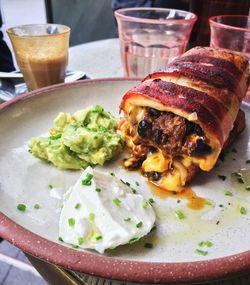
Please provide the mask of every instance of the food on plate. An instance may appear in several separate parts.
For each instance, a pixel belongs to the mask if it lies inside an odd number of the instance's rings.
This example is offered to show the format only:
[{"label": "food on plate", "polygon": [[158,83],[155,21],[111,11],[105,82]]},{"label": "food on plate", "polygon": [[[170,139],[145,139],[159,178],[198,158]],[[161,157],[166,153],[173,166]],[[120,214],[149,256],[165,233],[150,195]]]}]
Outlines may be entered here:
[{"label": "food on plate", "polygon": [[105,249],[111,249],[123,244],[132,243],[138,240],[151,231],[155,221],[155,214],[151,204],[144,199],[141,195],[133,193],[130,188],[113,175],[95,170],[88,166],[74,185],[65,193],[63,206],[60,217],[59,224],[59,239],[75,247],[94,249],[102,254]]},{"label": "food on plate", "polygon": [[222,149],[230,143],[245,127],[245,120],[244,113],[240,108],[241,102],[246,93],[248,76],[248,62],[241,54],[227,50],[223,50],[204,47],[198,47],[190,50],[162,70],[149,75],[137,86],[127,92],[124,96],[120,105],[125,117],[120,121],[119,126],[123,137],[131,151],[131,157],[124,162],[125,167],[136,168],[141,167],[144,174],[151,181],[158,186],[171,191],[181,191],[200,169],[204,171],[210,171],[214,166]]},{"label": "food on plate", "polygon": [[54,120],[55,128],[50,129],[50,137],[39,137],[33,138],[29,144],[30,152],[36,157],[51,162],[58,167],[62,169],[80,169],[85,168],[90,165],[94,165],[98,164],[103,165],[105,161],[115,158],[123,149],[124,143],[119,134],[117,134],[116,129],[117,123],[114,117],[98,105],[80,110],[76,112],[72,115],[61,111]]}]

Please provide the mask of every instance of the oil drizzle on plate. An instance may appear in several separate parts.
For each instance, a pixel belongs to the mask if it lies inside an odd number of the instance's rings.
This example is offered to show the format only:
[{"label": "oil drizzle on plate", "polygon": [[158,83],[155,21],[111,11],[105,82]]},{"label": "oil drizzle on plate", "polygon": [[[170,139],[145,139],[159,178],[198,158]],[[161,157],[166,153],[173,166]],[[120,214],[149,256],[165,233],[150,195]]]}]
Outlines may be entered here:
[{"label": "oil drizzle on plate", "polygon": [[157,186],[151,182],[146,183],[148,184],[151,189],[152,194],[159,198],[164,199],[165,199],[169,197],[179,199],[185,199],[188,201],[187,206],[188,207],[194,210],[199,210],[203,209],[206,203],[206,199],[201,197],[198,197],[194,191],[189,187],[184,187],[182,191],[178,192],[168,191]]}]

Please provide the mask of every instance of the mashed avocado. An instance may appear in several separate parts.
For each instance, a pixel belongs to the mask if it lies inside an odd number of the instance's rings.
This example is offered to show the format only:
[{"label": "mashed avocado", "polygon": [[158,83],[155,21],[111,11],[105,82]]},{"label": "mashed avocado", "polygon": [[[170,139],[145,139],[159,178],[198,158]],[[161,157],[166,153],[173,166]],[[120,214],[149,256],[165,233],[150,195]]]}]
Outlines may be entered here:
[{"label": "mashed avocado", "polygon": [[50,136],[33,138],[30,143],[29,146],[31,153],[36,157],[51,162],[58,167],[62,169],[80,169],[85,168],[90,165],[102,164],[106,161],[115,157],[122,151],[124,144],[120,136],[116,132],[116,121],[114,117],[97,104],[95,107],[90,107],[78,111],[72,115],[68,113],[60,112],[54,121],[55,128],[50,129]]}]

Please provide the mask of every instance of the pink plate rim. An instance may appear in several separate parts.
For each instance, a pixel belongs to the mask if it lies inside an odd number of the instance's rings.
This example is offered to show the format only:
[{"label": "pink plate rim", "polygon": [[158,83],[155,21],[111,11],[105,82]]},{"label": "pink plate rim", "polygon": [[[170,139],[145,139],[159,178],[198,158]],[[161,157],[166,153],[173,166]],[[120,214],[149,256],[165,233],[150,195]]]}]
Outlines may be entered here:
[{"label": "pink plate rim", "polygon": [[[248,251],[226,257],[209,260],[200,261],[190,262],[178,262],[172,263],[134,261],[104,256],[89,252],[72,249],[46,239],[28,230],[17,224],[0,211],[0,236],[27,253],[51,263],[61,266],[68,269],[108,279],[131,282],[167,284],[194,283],[228,278],[248,273],[250,269],[250,250]],[[21,101],[26,100],[32,97],[41,95],[46,92],[77,85],[93,84],[105,82],[124,81],[139,81],[123,78],[106,78],[104,79],[84,80],[71,83],[65,83],[47,87],[28,93],[4,103],[0,105],[0,112],[13,105]]]}]

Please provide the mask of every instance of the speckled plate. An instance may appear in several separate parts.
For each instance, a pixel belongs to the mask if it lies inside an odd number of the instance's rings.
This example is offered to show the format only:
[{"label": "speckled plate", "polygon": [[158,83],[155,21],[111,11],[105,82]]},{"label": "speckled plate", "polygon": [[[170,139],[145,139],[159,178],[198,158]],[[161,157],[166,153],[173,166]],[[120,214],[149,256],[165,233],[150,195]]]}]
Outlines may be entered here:
[{"label": "speckled plate", "polygon": [[[218,165],[211,173],[198,175],[191,185],[193,192],[209,201],[201,210],[193,210],[188,207],[188,199],[180,197],[169,197],[151,188],[139,173],[125,171],[122,167],[122,155],[116,162],[100,167],[104,171],[115,172],[117,176],[129,182],[146,198],[153,197],[155,201],[154,206],[157,216],[157,228],[142,240],[132,245],[122,246],[112,251],[107,251],[105,255],[100,255],[94,252],[73,249],[58,241],[58,227],[60,200],[51,197],[48,185],[52,184],[62,194],[76,181],[81,172],[77,171],[62,171],[33,157],[28,151],[27,145],[31,137],[45,134],[52,125],[53,120],[59,111],[73,112],[90,105],[99,104],[118,117],[119,104],[124,92],[136,84],[134,80],[86,80],[82,82],[53,86],[32,92],[0,106],[0,210],[0,235],[28,253],[48,261],[73,270],[101,277],[131,282],[154,283],[189,283],[224,278],[250,271],[250,193],[241,185],[234,184],[231,179],[231,173],[250,166],[246,161],[250,159],[250,109],[243,106],[246,114],[247,128],[230,150],[223,162],[219,161]],[[27,205],[27,212],[19,212],[16,207],[20,202]],[[175,214],[176,210],[181,210],[185,215],[185,219],[178,219]],[[209,247],[198,245],[202,241],[210,241],[213,245]],[[145,243],[152,243],[154,248],[144,248]],[[242,206],[247,210],[246,214],[239,213]],[[207,251],[207,255],[198,254],[197,250]],[[37,203],[42,207],[37,210],[32,207]],[[225,190],[230,191],[232,196],[225,195]],[[225,176],[225,180],[220,179],[218,175]],[[138,187],[135,182],[140,182]]]}]

